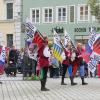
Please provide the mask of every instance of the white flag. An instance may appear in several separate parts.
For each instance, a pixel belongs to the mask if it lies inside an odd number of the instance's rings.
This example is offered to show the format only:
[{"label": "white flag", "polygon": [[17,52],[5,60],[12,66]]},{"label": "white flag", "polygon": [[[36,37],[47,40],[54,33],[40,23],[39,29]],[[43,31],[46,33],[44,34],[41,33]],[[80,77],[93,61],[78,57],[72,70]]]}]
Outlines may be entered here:
[{"label": "white flag", "polygon": [[61,40],[60,36],[57,34],[55,30],[54,31],[54,43],[60,46],[61,46],[60,42]]},{"label": "white flag", "polygon": [[2,47],[2,50],[0,56],[0,62],[2,62],[4,64],[5,63],[6,53],[5,47]]},{"label": "white flag", "polygon": [[65,29],[64,34],[64,44],[65,46],[69,43],[71,39],[69,35]]},{"label": "white flag", "polygon": [[90,38],[94,35],[96,35],[95,29],[92,27],[90,29],[90,35],[89,33]]}]

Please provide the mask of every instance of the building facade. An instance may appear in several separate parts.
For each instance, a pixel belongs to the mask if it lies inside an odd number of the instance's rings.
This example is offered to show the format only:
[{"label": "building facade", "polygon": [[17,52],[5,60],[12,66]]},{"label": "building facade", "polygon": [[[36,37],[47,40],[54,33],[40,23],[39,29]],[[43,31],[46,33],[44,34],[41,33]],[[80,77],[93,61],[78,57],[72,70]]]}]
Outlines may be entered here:
[{"label": "building facade", "polygon": [[58,33],[62,36],[64,35],[64,29],[66,29],[73,41],[80,41],[84,43],[87,41],[90,28],[91,27],[96,27],[96,30],[99,34],[100,32],[100,25],[97,21],[94,16],[92,16],[90,12],[90,8],[88,4],[88,0],[23,0],[23,22],[25,22],[28,17],[34,24],[35,24],[42,34],[46,33],[50,40],[53,36],[53,31],[51,31],[55,28]]},{"label": "building facade", "polygon": [[21,23],[22,7],[22,1],[20,0],[0,0],[0,45],[4,45],[10,47],[14,46],[18,49],[22,48],[21,47]]}]

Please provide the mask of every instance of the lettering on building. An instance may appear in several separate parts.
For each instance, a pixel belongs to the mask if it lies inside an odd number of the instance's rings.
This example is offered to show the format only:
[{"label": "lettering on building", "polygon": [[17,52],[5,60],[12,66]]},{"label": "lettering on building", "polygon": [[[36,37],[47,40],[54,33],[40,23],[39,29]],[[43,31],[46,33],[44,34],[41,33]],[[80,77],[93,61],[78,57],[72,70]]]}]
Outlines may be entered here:
[{"label": "lettering on building", "polygon": [[[74,28],[74,32],[87,32],[87,29],[83,27],[84,28]],[[100,32],[100,27],[94,27],[94,28],[96,32]],[[91,27],[89,27],[88,30],[89,32],[91,29]]]},{"label": "lettering on building", "polygon": [[86,32],[86,28],[76,28],[75,27],[74,32]]},{"label": "lettering on building", "polygon": [[57,26],[53,28],[52,29],[52,30],[51,30],[53,34],[53,29],[54,30],[59,34],[64,33],[64,28],[62,27]]}]

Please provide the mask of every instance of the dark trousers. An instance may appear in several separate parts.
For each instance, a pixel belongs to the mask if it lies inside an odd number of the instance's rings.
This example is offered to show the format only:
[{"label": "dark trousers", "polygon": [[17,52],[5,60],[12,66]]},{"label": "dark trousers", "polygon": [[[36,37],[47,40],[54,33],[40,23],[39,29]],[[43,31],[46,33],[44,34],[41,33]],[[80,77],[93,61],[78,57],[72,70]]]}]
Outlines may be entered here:
[{"label": "dark trousers", "polygon": [[33,59],[32,60],[32,72],[35,76],[36,75],[36,71],[37,61]]},{"label": "dark trousers", "polygon": [[64,79],[68,66],[64,64],[62,64],[62,76]]},{"label": "dark trousers", "polygon": [[45,88],[46,83],[47,79],[47,77],[48,67],[45,67],[41,69],[41,88]]},{"label": "dark trousers", "polygon": [[7,67],[5,71],[8,76],[10,74],[11,76],[13,71],[14,72],[14,76],[16,76],[17,71],[16,67]]},{"label": "dark trousers", "polygon": [[23,77],[27,77],[27,76],[31,77],[32,73],[31,71],[31,67],[27,66],[24,66],[23,73]]},{"label": "dark trousers", "polygon": [[53,68],[53,77],[58,77],[59,75],[59,68]]},{"label": "dark trousers", "polygon": [[62,64],[62,83],[64,83],[64,80],[65,76],[68,66],[66,64]]},{"label": "dark trousers", "polygon": [[50,78],[53,78],[53,67],[51,65],[49,69],[50,73]]},{"label": "dark trousers", "polygon": [[32,71],[30,70],[32,70],[31,66],[25,63],[23,63],[23,77],[27,77],[27,76],[31,77],[32,73]]},{"label": "dark trousers", "polygon": [[47,78],[48,67],[45,67],[41,69],[41,74],[42,80],[46,80]]}]

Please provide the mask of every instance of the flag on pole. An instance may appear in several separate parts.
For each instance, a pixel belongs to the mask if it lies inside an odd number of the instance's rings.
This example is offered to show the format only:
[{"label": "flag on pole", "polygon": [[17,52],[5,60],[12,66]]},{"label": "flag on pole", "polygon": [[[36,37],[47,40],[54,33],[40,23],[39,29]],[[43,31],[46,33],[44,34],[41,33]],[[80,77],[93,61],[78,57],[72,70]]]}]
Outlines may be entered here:
[{"label": "flag on pole", "polygon": [[97,37],[93,45],[93,48],[92,48],[94,52],[98,54],[100,57],[100,34],[97,34]]},{"label": "flag on pole", "polygon": [[32,42],[37,29],[31,22],[26,22],[25,26],[26,30],[27,37],[26,41],[27,45],[30,45]]},{"label": "flag on pole", "polygon": [[100,60],[100,34],[96,34],[96,33],[93,29],[92,27],[90,34],[91,32],[90,37],[87,44],[86,43],[85,52],[84,51],[82,55],[84,59],[86,62],[87,62],[89,70],[92,72],[94,72],[96,69],[96,67],[98,63]]},{"label": "flag on pole", "polygon": [[91,36],[96,35],[95,27],[91,27],[90,30],[89,37],[93,37]]},{"label": "flag on pole", "polygon": [[40,47],[44,40],[42,35],[41,34],[35,26],[35,25],[30,22],[27,22],[26,24],[26,28],[27,40],[27,44],[31,45],[29,44],[34,43],[35,43],[39,46],[37,47]]},{"label": "flag on pole", "polygon": [[53,50],[53,54],[56,59],[61,62],[63,61],[63,59],[61,55],[63,50],[61,45],[60,42],[61,40],[57,33],[56,33],[54,29],[54,41]]},{"label": "flag on pole", "polygon": [[64,46],[68,45],[70,42],[72,46],[72,48],[76,49],[76,48],[72,40],[71,39],[70,35],[65,29],[64,34]]},{"label": "flag on pole", "polygon": [[0,75],[2,75],[4,71],[4,67],[6,56],[6,52],[5,47],[2,47],[1,53],[0,56]]},{"label": "flag on pole", "polygon": [[69,35],[65,29],[64,32],[64,44],[65,46],[69,44],[68,43],[72,40],[71,39]]},{"label": "flag on pole", "polygon": [[28,34],[30,38],[31,36],[31,38],[35,36],[34,35],[37,29],[35,26],[35,24],[34,26],[31,22],[27,22],[26,25],[27,36]]},{"label": "flag on pole", "polygon": [[42,37],[38,31],[37,30],[34,36],[33,43],[36,43],[38,45],[38,49],[39,47],[40,49],[44,41],[43,37]]}]

